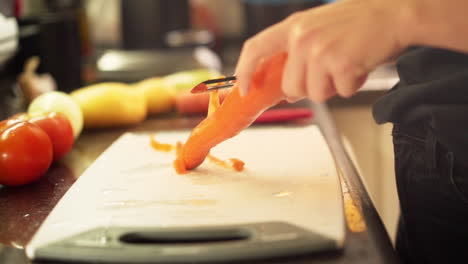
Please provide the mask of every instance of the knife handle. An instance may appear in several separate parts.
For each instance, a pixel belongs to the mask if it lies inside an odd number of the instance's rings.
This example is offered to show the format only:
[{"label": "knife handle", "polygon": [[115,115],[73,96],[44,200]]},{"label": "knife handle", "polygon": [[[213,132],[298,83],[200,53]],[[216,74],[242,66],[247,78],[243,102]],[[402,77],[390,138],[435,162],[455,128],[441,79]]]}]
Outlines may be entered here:
[{"label": "knife handle", "polygon": [[313,111],[308,108],[280,108],[278,109],[271,109],[266,111],[259,116],[254,123],[269,123],[282,122],[289,121],[301,118],[313,118]]}]

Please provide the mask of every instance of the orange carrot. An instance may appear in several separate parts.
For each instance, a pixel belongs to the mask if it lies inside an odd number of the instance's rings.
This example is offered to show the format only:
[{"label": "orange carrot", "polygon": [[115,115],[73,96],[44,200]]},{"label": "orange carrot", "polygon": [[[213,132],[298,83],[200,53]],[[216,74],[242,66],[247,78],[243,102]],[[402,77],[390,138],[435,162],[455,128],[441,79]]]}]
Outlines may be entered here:
[{"label": "orange carrot", "polygon": [[253,76],[250,86],[249,92],[243,97],[240,96],[239,90],[236,84],[231,91],[226,97],[220,107],[194,128],[186,142],[178,152],[177,157],[179,170],[186,169],[193,169],[200,165],[205,159],[213,147],[222,142],[235,136],[247,127],[251,125],[262,112],[275,105],[284,99],[284,95],[281,89],[281,83],[283,68],[287,57],[287,53],[280,53],[265,60],[257,69]]}]

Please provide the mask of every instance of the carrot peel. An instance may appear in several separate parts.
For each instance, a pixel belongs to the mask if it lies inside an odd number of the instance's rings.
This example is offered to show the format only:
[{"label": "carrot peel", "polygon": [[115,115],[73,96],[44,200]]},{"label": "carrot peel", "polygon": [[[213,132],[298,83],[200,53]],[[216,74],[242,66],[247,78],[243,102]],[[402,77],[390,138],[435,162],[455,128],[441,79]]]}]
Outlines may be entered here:
[{"label": "carrot peel", "polygon": [[182,144],[181,142],[177,142],[176,145],[176,158],[173,163],[173,166],[175,170],[178,174],[183,174],[187,173],[187,170],[182,159],[178,158],[180,157],[180,153],[182,150]]},{"label": "carrot peel", "polygon": [[244,166],[245,164],[244,162],[240,160],[235,158],[231,158],[230,160],[229,158],[229,163],[230,161],[231,165],[234,170],[239,172],[244,170]]},{"label": "carrot peel", "polygon": [[208,116],[212,115],[219,107],[220,105],[219,93],[217,89],[213,90],[215,91],[210,91],[210,94],[208,111],[207,117]]},{"label": "carrot peel", "polygon": [[170,144],[165,143],[161,143],[158,141],[156,139],[154,135],[151,135],[150,138],[150,142],[152,147],[157,150],[165,152],[169,152],[173,150],[174,146]]}]

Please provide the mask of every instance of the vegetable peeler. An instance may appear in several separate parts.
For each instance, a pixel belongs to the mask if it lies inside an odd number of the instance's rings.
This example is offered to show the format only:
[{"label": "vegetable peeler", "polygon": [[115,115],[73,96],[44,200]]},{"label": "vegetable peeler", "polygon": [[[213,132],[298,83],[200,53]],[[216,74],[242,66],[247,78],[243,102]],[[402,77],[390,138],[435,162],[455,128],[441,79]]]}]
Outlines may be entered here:
[{"label": "vegetable peeler", "polygon": [[[302,118],[312,118],[313,114],[312,110],[308,108],[283,108],[281,109],[270,109],[261,114],[255,121],[255,123],[272,123],[283,122],[297,119]],[[236,82],[237,80],[235,76],[230,76],[222,78],[212,79],[202,82],[194,87],[190,92],[194,94],[207,92],[212,90],[228,88],[232,87]]]},{"label": "vegetable peeler", "polygon": [[230,76],[228,77],[221,78],[215,79],[211,79],[203,82],[197,85],[193,88],[192,87],[191,93],[202,93],[207,92],[211,90],[229,88],[233,86],[236,82],[237,80],[235,76]]}]

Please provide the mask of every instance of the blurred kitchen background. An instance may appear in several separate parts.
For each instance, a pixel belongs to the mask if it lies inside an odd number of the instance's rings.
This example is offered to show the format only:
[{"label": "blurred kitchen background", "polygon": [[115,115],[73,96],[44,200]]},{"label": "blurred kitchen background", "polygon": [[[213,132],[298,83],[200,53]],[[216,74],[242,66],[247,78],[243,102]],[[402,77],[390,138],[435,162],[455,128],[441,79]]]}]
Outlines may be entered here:
[{"label": "blurred kitchen background", "polygon": [[[328,4],[323,0],[123,0],[0,0],[0,118],[5,118],[24,109],[24,101],[28,92],[17,83],[24,72],[35,72],[34,78],[44,91],[52,89],[69,92],[89,84],[107,81],[131,83],[155,76],[162,76],[182,71],[198,69],[210,69],[225,75],[232,75],[243,41],[266,27],[275,23],[296,11]],[[393,64],[389,64],[378,68],[371,76],[360,93],[350,99],[333,98],[329,104],[339,130],[349,143],[362,176],[374,202],[390,234],[394,236],[398,211],[398,206],[393,175],[393,155],[389,125],[378,126],[374,123],[370,111],[373,101],[398,81]]]}]

